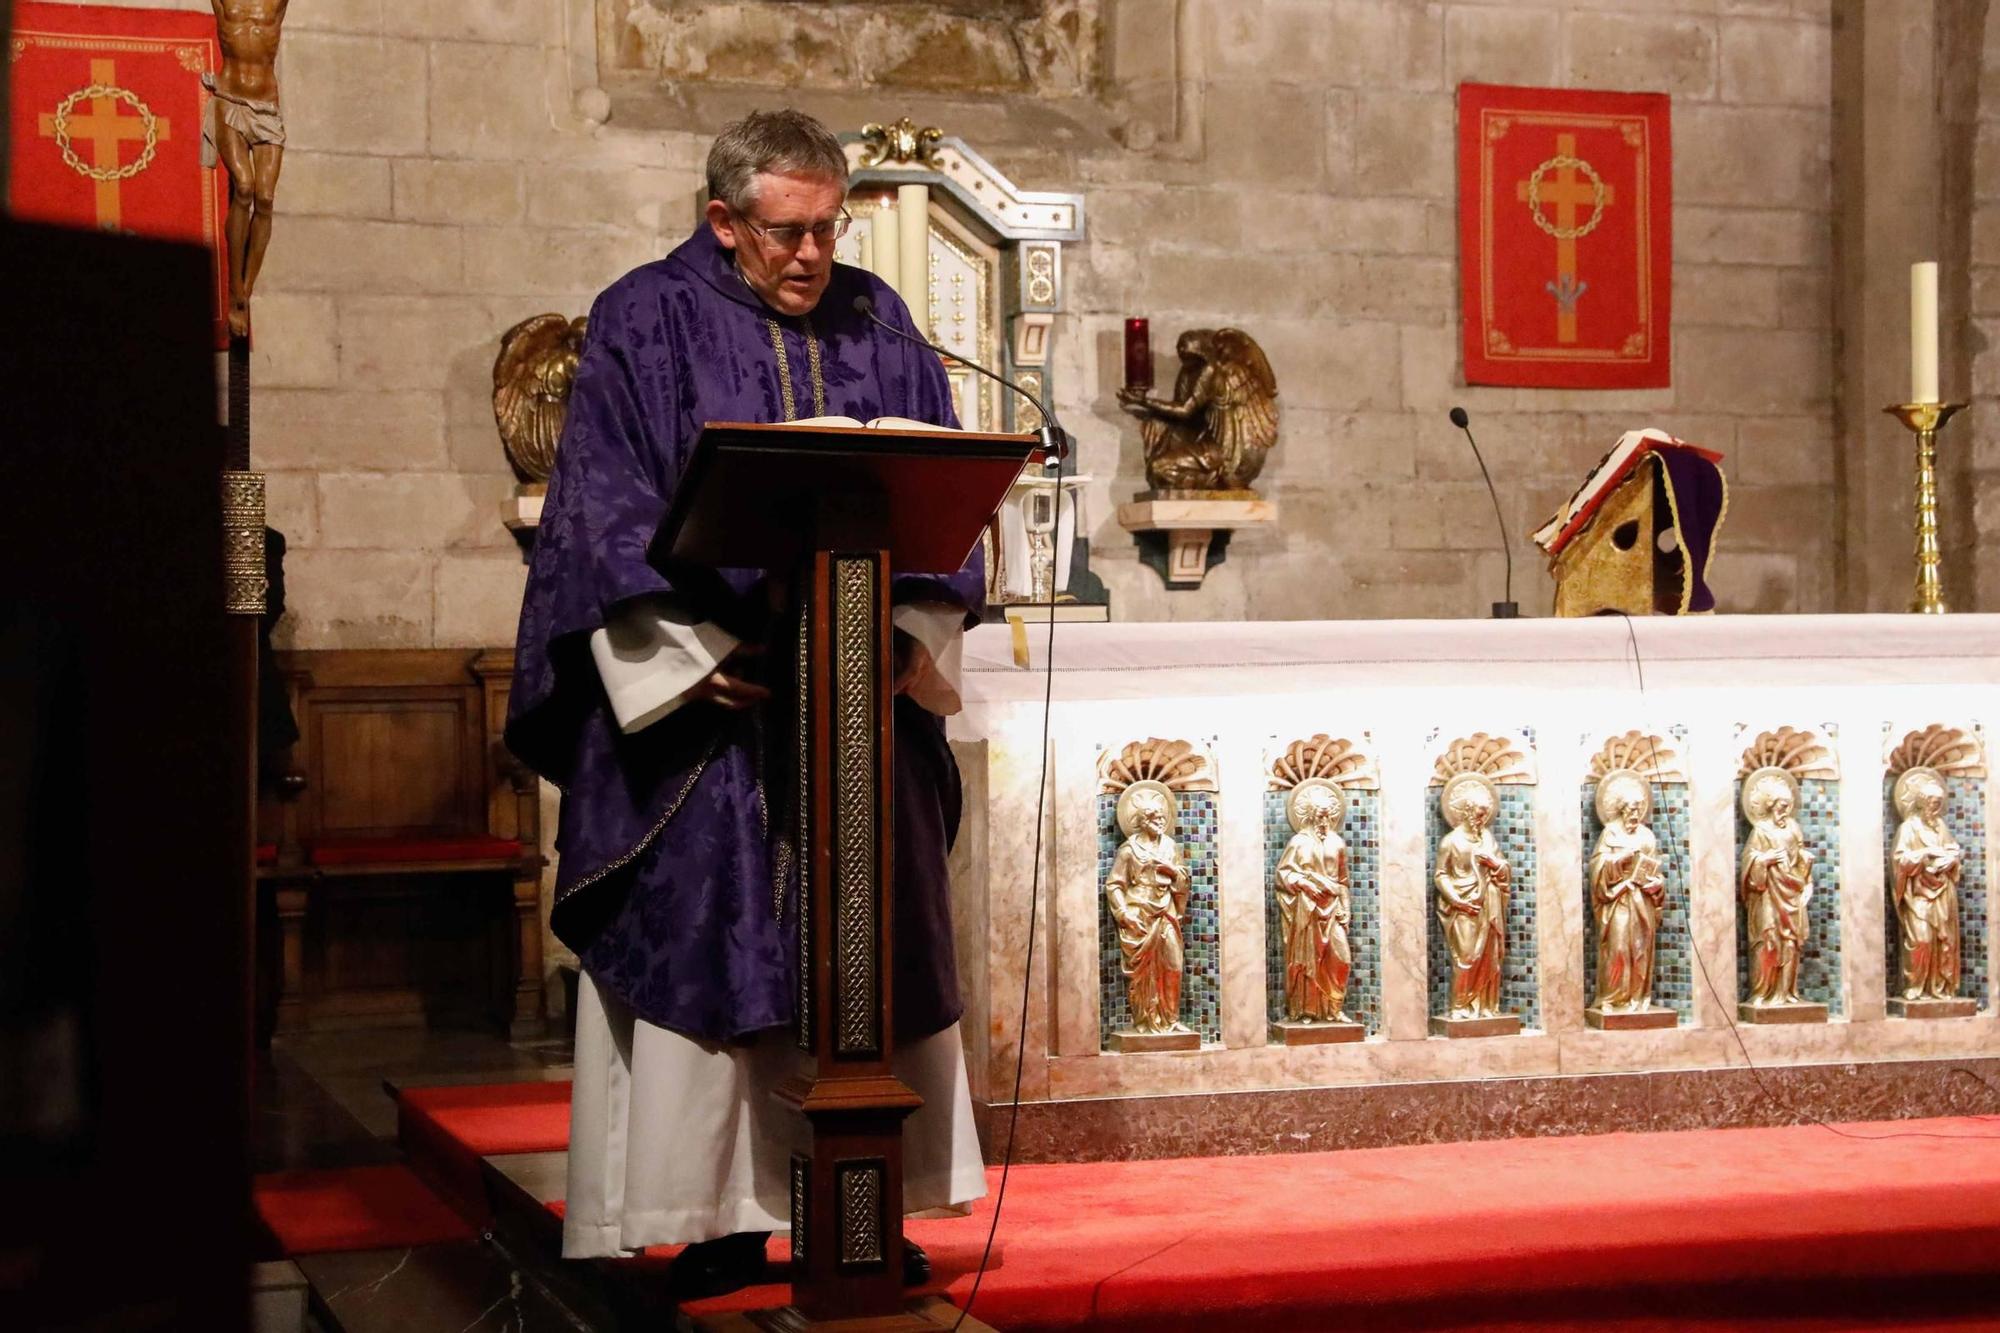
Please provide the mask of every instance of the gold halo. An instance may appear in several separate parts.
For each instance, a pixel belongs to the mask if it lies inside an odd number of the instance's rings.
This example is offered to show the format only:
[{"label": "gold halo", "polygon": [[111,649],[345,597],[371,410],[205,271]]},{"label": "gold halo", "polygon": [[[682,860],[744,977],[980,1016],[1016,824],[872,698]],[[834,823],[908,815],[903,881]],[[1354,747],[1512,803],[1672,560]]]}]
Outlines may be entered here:
[{"label": "gold halo", "polygon": [[1116,806],[1116,818],[1119,829],[1127,837],[1131,837],[1137,820],[1132,805],[1134,795],[1142,791],[1156,792],[1164,798],[1168,819],[1168,834],[1173,834],[1178,827],[1178,801],[1171,789],[1162,782],[1151,779],[1141,779],[1130,784],[1119,797]]},{"label": "gold halo", "polygon": [[1335,801],[1333,828],[1337,831],[1344,826],[1347,813],[1347,799],[1343,790],[1336,784],[1324,778],[1308,778],[1295,785],[1287,795],[1285,808],[1288,822],[1294,832],[1301,831],[1304,825],[1298,810],[1298,802],[1300,795],[1310,789],[1323,789],[1332,793]]},{"label": "gold halo", "polygon": [[1936,783],[1940,793],[1946,789],[1942,774],[1928,766],[1918,765],[1905,770],[1897,779],[1892,790],[1893,803],[1899,817],[1907,820],[1912,816],[1914,802],[1909,788],[1913,779],[1926,778]]},{"label": "gold halo", "polygon": [[1440,797],[1440,810],[1447,823],[1456,826],[1456,820],[1452,808],[1460,789],[1470,785],[1480,787],[1489,799],[1494,813],[1498,814],[1499,794],[1494,783],[1482,774],[1468,772],[1455,775],[1443,785]]},{"label": "gold halo", "polygon": [[1601,824],[1607,827],[1616,821],[1618,800],[1611,799],[1621,791],[1636,788],[1642,808],[1641,822],[1651,814],[1651,797],[1650,784],[1636,771],[1628,769],[1614,769],[1603,776],[1596,785],[1595,810]]},{"label": "gold halo", "polygon": [[1798,812],[1800,801],[1800,791],[1798,779],[1786,769],[1775,766],[1765,766],[1754,770],[1742,780],[1740,804],[1744,816],[1753,823],[1764,816],[1751,808],[1761,790],[1773,781],[1782,783],[1790,797],[1794,813]]}]

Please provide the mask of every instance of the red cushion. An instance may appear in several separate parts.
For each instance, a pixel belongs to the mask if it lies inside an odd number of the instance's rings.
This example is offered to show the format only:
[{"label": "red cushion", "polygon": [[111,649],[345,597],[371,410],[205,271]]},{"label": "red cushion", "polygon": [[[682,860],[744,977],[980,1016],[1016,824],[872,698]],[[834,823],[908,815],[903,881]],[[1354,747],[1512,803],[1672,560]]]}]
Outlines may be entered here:
[{"label": "red cushion", "polygon": [[255,863],[260,866],[275,865],[278,855],[278,846],[274,843],[263,843],[257,845],[255,849]]},{"label": "red cushion", "polygon": [[447,861],[502,860],[519,857],[522,849],[520,840],[481,835],[437,838],[360,838],[320,840],[307,845],[307,859],[319,866]]},{"label": "red cushion", "polygon": [[252,1196],[257,1214],[283,1256],[352,1250],[399,1248],[470,1238],[474,1231],[405,1165],[395,1164],[333,1169],[296,1170],[255,1176]]}]

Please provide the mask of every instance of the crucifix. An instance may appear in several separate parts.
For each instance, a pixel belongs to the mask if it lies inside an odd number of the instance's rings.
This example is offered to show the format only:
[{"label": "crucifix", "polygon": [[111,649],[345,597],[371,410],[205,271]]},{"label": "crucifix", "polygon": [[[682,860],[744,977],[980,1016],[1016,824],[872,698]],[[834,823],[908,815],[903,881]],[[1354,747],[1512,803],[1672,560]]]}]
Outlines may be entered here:
[{"label": "crucifix", "polygon": [[[1576,304],[1589,285],[1578,280],[1576,241],[1596,228],[1615,193],[1590,164],[1577,156],[1576,134],[1565,131],[1556,135],[1556,155],[1538,165],[1528,179],[1517,183],[1517,199],[1529,205],[1537,226],[1554,237],[1557,244],[1556,278],[1546,286],[1557,303],[1557,343],[1574,345],[1578,339]],[[1555,205],[1555,218],[1552,223],[1541,209],[1544,203]],[[1578,208],[1589,204],[1589,216],[1579,224]]]},{"label": "crucifix", "polygon": [[[94,58],[90,63],[91,85],[63,99],[55,112],[39,115],[40,136],[55,139],[69,166],[95,183],[95,225],[106,231],[119,231],[122,221],[121,183],[150,166],[156,144],[170,139],[171,123],[167,117],[155,115],[136,95],[116,84],[115,60]],[[121,162],[123,144],[142,143],[142,150],[129,162]],[[90,145],[90,162],[86,165],[71,146],[79,141]],[[78,115],[74,107],[87,99],[89,111]],[[136,115],[120,115],[121,103],[134,108]]]}]

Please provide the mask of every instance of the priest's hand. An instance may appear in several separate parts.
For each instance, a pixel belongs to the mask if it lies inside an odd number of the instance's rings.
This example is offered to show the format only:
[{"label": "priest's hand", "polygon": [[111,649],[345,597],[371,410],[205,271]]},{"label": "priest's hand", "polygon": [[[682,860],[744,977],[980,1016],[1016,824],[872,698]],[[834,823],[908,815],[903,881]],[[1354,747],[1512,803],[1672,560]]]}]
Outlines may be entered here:
[{"label": "priest's hand", "polygon": [[706,677],[688,690],[690,700],[712,703],[727,709],[740,711],[767,701],[772,697],[769,689],[747,678],[743,673],[743,660],[757,656],[762,650],[755,645],[747,644],[741,646]]}]

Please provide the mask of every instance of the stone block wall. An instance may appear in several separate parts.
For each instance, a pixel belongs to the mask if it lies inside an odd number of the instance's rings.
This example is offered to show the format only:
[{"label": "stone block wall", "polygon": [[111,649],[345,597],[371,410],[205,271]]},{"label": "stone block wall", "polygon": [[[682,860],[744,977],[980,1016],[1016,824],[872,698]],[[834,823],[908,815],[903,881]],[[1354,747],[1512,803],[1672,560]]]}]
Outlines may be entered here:
[{"label": "stone block wall", "polygon": [[[1951,425],[1941,447],[1970,450],[1970,494],[1945,497],[1946,502],[1973,506],[1975,604],[1983,610],[2000,604],[2000,24],[1989,23],[1983,43],[1974,148],[1970,258],[1970,309],[1966,336],[1970,361],[1970,412]],[[1953,386],[1947,381],[1943,387],[1948,398]]]},{"label": "stone block wall", "polygon": [[[257,297],[256,454],[294,553],[284,642],[302,647],[507,643],[523,569],[496,512],[511,485],[487,406],[498,332],[545,308],[580,314],[605,282],[672,246],[690,222],[702,155],[725,106],[794,101],[846,128],[864,101],[884,117],[923,103],[942,80],[1006,113],[947,122],[1026,187],[1084,190],[1090,237],[1074,250],[1057,385],[1094,483],[1094,540],[1121,619],[1476,615],[1499,594],[1502,564],[1484,486],[1445,409],[1471,410],[1516,543],[1515,594],[1532,613],[1547,607],[1548,582],[1525,538],[1623,428],[1656,424],[1726,452],[1733,494],[1715,579],[1725,610],[1832,610],[1830,10],[1826,0],[1480,3],[1475,0],[1118,0],[909,6],[479,0],[343,0],[293,8],[281,65],[291,138],[278,195],[279,221]],[[1453,88],[1464,79],[1665,90],[1675,94],[1675,387],[1627,394],[1466,388],[1458,364]],[[1168,383],[1173,337],[1190,325],[1241,324],[1267,349],[1281,385],[1284,434],[1263,481],[1283,515],[1278,531],[1239,535],[1203,590],[1167,593],[1111,514],[1142,482],[1136,428],[1114,408],[1120,319],[1149,315]],[[935,63],[922,81],[885,65],[882,9],[949,26],[1055,25],[1078,49],[1063,87],[1009,97],[972,64]],[[844,64],[784,89],[742,84],[762,54],[797,48],[812,23],[832,23]],[[665,96],[599,126],[576,113],[592,78],[618,89],[650,78],[685,104],[677,123]],[[725,39],[741,68],[696,69],[692,52]],[[1992,226],[1982,221],[1980,258],[1999,276]]]},{"label": "stone block wall", "polygon": [[[1279,531],[1238,535],[1200,593],[1166,592],[1116,529],[1099,528],[1100,566],[1122,618],[1476,616],[1501,594],[1503,564],[1490,503],[1469,450],[1444,415],[1456,403],[1470,410],[1515,542],[1514,594],[1530,614],[1546,612],[1551,585],[1526,538],[1624,428],[1652,424],[1724,451],[1733,495],[1713,582],[1726,611],[1832,611],[1833,418],[1830,16],[1826,3],[1397,3],[1374,0],[1249,0],[1194,6],[1179,54],[1135,52],[1123,71],[1135,79],[1172,58],[1195,91],[1179,100],[1186,155],[1105,152],[1078,161],[1093,215],[1076,273],[1077,331],[1064,345],[1102,516],[1132,491],[1141,473],[1136,438],[1109,402],[1118,373],[1116,326],[1123,314],[1148,314],[1163,353],[1184,326],[1240,321],[1264,344],[1280,382],[1284,434],[1261,483],[1280,503]],[[1674,95],[1674,387],[1646,392],[1568,392],[1465,387],[1459,357],[1454,87],[1462,80],[1667,91]]]}]

